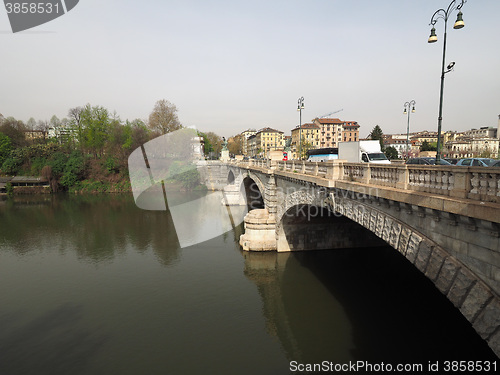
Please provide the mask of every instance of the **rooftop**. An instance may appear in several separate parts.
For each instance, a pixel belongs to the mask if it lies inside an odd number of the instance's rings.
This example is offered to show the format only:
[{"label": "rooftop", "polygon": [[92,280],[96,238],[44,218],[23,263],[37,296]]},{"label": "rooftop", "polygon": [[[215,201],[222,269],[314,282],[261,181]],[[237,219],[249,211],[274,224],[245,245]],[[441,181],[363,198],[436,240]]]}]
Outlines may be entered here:
[{"label": "rooftop", "polygon": [[263,132],[270,133],[284,133],[284,132],[274,129],[267,127],[266,128],[260,129],[257,133],[257,134],[260,133],[265,133]]},{"label": "rooftop", "polygon": [[320,126],[317,125],[312,123],[306,123],[301,125],[297,125],[295,129],[300,129],[298,128],[305,129],[320,129]]}]

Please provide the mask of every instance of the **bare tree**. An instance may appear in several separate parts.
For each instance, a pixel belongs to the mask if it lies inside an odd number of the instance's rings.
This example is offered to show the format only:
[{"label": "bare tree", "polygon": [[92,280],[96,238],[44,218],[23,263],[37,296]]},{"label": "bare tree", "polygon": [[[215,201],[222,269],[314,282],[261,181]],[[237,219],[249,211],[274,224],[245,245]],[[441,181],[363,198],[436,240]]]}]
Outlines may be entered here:
[{"label": "bare tree", "polygon": [[15,147],[20,147],[28,145],[25,135],[27,129],[25,125],[21,120],[17,120],[12,117],[8,117],[3,120],[0,126],[0,131],[6,135],[11,139],[12,143]]},{"label": "bare tree", "polygon": [[81,114],[83,110],[83,108],[81,107],[74,107],[76,108],[71,108],[68,112],[68,116],[70,120],[70,122],[73,122],[79,129],[81,122]]},{"label": "bare tree", "polygon": [[43,131],[44,132],[48,132],[50,125],[48,121],[44,120],[39,120],[37,123],[37,127],[36,125],[37,130]]},{"label": "bare tree", "polygon": [[73,132],[72,137],[74,142],[75,132],[78,141],[81,147],[83,147],[82,136],[82,118],[81,118],[84,108],[83,108],[79,106],[69,109],[68,113],[69,121],[70,126],[73,128]]},{"label": "bare tree", "polygon": [[154,108],[149,117],[149,126],[152,130],[160,132],[161,134],[165,134],[183,128],[178,118],[177,114],[177,110],[176,106],[167,100],[163,99],[156,102]]}]

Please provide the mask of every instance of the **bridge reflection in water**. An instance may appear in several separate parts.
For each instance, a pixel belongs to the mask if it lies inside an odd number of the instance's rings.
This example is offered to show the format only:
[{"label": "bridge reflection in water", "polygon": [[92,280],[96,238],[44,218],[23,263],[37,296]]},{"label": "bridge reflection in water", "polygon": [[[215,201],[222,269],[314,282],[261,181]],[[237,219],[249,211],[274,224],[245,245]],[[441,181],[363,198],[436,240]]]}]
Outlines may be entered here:
[{"label": "bridge reflection in water", "polygon": [[245,262],[244,273],[257,287],[262,300],[268,333],[278,338],[290,361],[302,363],[319,363],[326,360],[336,363],[345,363],[350,360],[373,361],[384,361],[388,363],[414,362],[418,361],[462,359],[493,360],[497,357],[455,307],[435,288],[433,284],[402,256],[389,247],[338,249],[331,251],[315,251],[286,253],[268,252],[242,252]]}]

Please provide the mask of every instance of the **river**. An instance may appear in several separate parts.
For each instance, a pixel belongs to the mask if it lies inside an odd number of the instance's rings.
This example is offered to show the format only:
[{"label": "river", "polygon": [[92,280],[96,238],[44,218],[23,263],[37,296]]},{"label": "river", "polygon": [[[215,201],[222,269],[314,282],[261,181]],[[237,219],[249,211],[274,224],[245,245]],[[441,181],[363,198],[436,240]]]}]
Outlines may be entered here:
[{"label": "river", "polygon": [[242,226],[203,243],[180,249],[169,213],[139,210],[129,195],[85,196],[51,195],[0,200],[0,375],[32,374],[107,374],[291,374],[291,362],[304,364],[325,361],[337,364],[359,361],[426,364],[438,360],[493,360],[497,358],[450,302],[413,266],[391,247],[294,253],[249,253],[241,251],[238,242]]}]

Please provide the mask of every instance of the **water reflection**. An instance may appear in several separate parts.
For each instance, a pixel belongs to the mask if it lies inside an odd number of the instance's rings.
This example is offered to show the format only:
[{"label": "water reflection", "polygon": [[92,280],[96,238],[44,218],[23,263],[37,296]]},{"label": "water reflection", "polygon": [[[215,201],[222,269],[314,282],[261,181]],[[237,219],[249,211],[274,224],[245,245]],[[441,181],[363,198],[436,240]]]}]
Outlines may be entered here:
[{"label": "water reflection", "polygon": [[278,338],[289,359],[303,363],[318,363],[327,360],[342,364],[353,358],[352,325],[343,307],[325,286],[321,284],[313,273],[303,267],[294,254],[269,252],[245,252],[245,276],[255,283],[263,302],[263,313],[265,317],[268,333]]},{"label": "water reflection", "polygon": [[95,263],[110,261],[125,252],[128,246],[141,253],[152,250],[162,264],[168,265],[179,259],[179,246],[171,217],[167,212],[154,212],[141,210],[136,207],[131,197],[127,195],[105,196],[101,195],[89,196],[72,196],[60,195],[44,197],[17,197],[7,200],[0,208],[0,246],[8,247],[20,255],[28,254],[45,249],[57,248],[60,253],[75,252],[80,259]]},{"label": "water reflection", "polygon": [[492,353],[455,308],[410,264],[391,248],[380,248],[293,253],[242,252],[237,244],[244,226],[181,252],[170,216],[165,212],[150,212],[136,208],[131,196],[69,196],[33,197],[4,201],[0,205],[0,296],[0,374],[17,374],[11,369],[18,368],[25,373],[113,373],[128,374],[201,373],[240,374],[289,373],[287,360],[308,363],[327,361],[345,363],[350,360],[414,361],[441,358],[496,359]]},{"label": "water reflection", "polygon": [[242,252],[245,262],[245,276],[256,285],[263,303],[263,309],[268,333],[278,338],[289,360],[304,363],[319,363],[325,360],[344,364],[350,360],[375,361],[389,363],[417,362],[426,363],[430,360],[470,358],[480,360],[495,360],[496,356],[457,309],[437,289],[434,285],[403,257],[389,246],[366,249],[342,249],[310,252],[276,253]]}]

